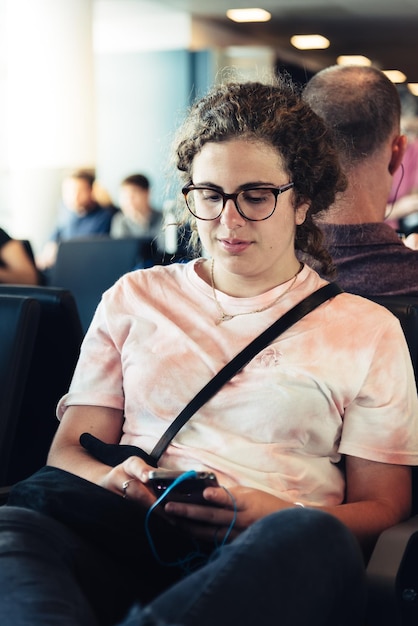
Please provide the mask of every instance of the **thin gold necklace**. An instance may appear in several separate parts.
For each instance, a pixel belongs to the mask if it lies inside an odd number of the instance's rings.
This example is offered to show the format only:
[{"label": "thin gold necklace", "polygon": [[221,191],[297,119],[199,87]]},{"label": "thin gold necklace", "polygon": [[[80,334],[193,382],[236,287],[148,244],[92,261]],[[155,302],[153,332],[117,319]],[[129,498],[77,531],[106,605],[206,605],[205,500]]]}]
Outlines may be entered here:
[{"label": "thin gold necklace", "polygon": [[234,314],[229,314],[224,311],[217,297],[216,292],[214,278],[214,258],[212,258],[210,276],[211,274],[211,284],[214,301],[221,316],[215,321],[216,326],[223,322],[228,321],[238,316],[260,313],[265,311],[272,307],[293,288],[298,275],[302,270],[305,265],[301,262],[297,271],[286,290],[282,293],[271,303],[261,308],[246,312],[241,312]]}]

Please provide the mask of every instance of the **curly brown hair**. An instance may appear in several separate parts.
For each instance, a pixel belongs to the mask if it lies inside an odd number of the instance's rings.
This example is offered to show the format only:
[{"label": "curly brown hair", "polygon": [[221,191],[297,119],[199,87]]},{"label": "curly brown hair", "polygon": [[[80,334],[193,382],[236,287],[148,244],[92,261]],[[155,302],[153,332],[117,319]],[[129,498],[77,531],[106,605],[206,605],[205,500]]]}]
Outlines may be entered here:
[{"label": "curly brown hair", "polygon": [[[334,268],[331,257],[322,244],[322,234],[313,218],[327,209],[334,202],[336,194],[345,189],[346,182],[328,131],[323,122],[301,98],[300,89],[286,76],[277,76],[271,84],[256,82],[230,82],[215,87],[192,106],[177,136],[176,147],[176,164],[183,184],[191,183],[193,160],[206,143],[226,141],[236,137],[263,141],[276,149],[282,160],[290,180],[294,182],[294,209],[307,202],[309,206],[305,222],[296,228],[295,249],[312,256],[318,261],[323,273],[332,275]],[[192,244],[196,249],[197,237],[195,219],[188,214],[187,219],[193,233]]]}]

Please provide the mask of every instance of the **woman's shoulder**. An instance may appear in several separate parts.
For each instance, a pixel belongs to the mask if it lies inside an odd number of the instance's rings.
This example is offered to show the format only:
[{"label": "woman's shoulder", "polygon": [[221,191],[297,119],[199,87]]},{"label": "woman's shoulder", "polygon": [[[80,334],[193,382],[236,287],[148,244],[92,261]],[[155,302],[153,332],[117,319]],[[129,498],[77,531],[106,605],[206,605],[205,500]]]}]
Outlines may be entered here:
[{"label": "woman's shoulder", "polygon": [[134,270],[125,274],[108,290],[110,293],[128,291],[126,292],[142,290],[148,293],[154,292],[158,289],[171,290],[188,279],[193,272],[194,260],[187,263],[173,263],[166,265],[157,265],[147,268]]},{"label": "woman's shoulder", "polygon": [[363,333],[369,333],[370,337],[385,334],[403,335],[399,319],[386,307],[363,296],[352,294],[345,291],[335,298],[332,307],[333,313],[339,320],[339,324],[346,329],[347,333],[354,332],[361,327]]},{"label": "woman's shoulder", "polygon": [[366,313],[381,315],[385,317],[392,315],[388,309],[384,306],[367,297],[351,293],[343,290],[344,291],[340,294],[340,301],[344,307],[351,311],[356,310]]},{"label": "woman's shoulder", "polygon": [[[397,325],[399,324],[398,320],[388,308],[375,302],[371,299],[358,295],[344,291],[331,299],[328,307],[324,308],[331,319],[337,320],[339,324],[342,322],[352,329],[360,324],[375,328],[392,324]],[[309,268],[307,274],[311,288],[319,288],[328,282],[324,280],[313,270]],[[334,281],[338,284],[338,280]]]}]

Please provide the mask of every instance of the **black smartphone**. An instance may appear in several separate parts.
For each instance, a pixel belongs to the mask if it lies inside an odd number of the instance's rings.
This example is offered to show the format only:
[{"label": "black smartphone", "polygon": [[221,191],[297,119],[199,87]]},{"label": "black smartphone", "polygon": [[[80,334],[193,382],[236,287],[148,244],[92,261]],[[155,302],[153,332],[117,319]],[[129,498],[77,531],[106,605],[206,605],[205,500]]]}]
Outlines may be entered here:
[{"label": "black smartphone", "polygon": [[[170,490],[165,499],[167,501],[172,501],[199,504],[210,504],[203,498],[202,493],[205,488],[211,486],[219,487],[216,476],[213,472],[199,471],[194,474],[196,475],[184,479],[177,484],[174,488]],[[165,493],[167,489],[176,479],[184,474],[185,472],[168,470],[154,470],[149,473],[149,483],[158,499]]]}]

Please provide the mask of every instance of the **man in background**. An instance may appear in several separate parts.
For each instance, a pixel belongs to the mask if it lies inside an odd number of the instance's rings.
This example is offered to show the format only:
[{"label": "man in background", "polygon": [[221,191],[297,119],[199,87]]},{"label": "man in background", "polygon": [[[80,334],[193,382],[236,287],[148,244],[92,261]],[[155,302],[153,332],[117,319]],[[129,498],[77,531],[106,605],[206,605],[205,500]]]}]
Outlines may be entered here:
[{"label": "man in background", "polygon": [[111,221],[115,211],[114,206],[104,206],[96,200],[94,191],[95,177],[94,173],[88,170],[77,170],[64,179],[62,185],[62,199],[63,203],[62,210],[58,223],[50,238],[36,259],[37,266],[41,271],[49,268],[55,264],[58,246],[61,241],[94,235],[109,235]]},{"label": "man in background", "polygon": [[307,84],[304,90],[304,98],[325,121],[332,132],[342,165],[348,180],[347,190],[340,195],[321,225],[327,245],[337,269],[337,281],[346,291],[361,295],[375,296],[386,295],[405,295],[418,296],[418,251],[407,247],[393,228],[385,223],[387,201],[392,185],[393,176],[400,166],[405,152],[407,139],[400,131],[401,104],[397,89],[384,73],[374,67],[354,66],[332,66],[317,73]]},{"label": "man in background", "polygon": [[161,232],[162,222],[162,212],[158,211],[151,206],[150,197],[150,185],[149,180],[144,174],[131,174],[120,183],[119,202],[120,211],[115,214],[112,220],[110,231],[110,235],[115,238],[148,236],[151,238],[158,236]]}]

